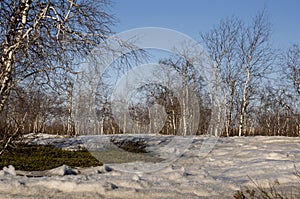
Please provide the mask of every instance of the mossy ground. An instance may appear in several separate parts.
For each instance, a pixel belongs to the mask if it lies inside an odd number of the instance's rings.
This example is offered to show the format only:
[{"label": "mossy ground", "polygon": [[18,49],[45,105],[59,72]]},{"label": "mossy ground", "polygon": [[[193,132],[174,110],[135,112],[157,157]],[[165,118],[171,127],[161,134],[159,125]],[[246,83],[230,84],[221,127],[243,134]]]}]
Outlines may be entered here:
[{"label": "mossy ground", "polygon": [[139,143],[125,142],[127,143],[122,143],[122,147],[119,149],[111,150],[97,151],[91,152],[86,150],[74,151],[69,151],[65,150],[49,145],[31,145],[19,144],[6,150],[5,153],[0,156],[0,170],[5,166],[12,165],[18,170],[31,171],[41,171],[55,168],[63,165],[67,165],[71,167],[83,167],[100,166],[104,163],[124,163],[137,161],[150,162],[159,162],[163,160],[148,153],[145,150],[141,145],[144,146],[143,144]]},{"label": "mossy ground", "polygon": [[67,151],[53,146],[45,145],[47,146],[32,145],[28,145],[20,144],[12,148],[9,148],[5,153],[0,156],[0,166],[1,170],[4,166],[13,165],[17,170],[34,171],[39,171],[46,170],[58,167],[63,165],[63,164],[67,165],[71,167],[83,167],[100,166],[104,164],[98,160],[93,156],[91,155],[89,151],[84,150],[80,151]]},{"label": "mossy ground", "polygon": [[139,153],[131,152],[120,149],[115,149],[115,150],[95,151],[91,152],[92,155],[105,163],[111,164],[114,163],[125,163],[137,161],[148,162],[159,162],[163,161],[163,159],[152,155],[149,153]]}]

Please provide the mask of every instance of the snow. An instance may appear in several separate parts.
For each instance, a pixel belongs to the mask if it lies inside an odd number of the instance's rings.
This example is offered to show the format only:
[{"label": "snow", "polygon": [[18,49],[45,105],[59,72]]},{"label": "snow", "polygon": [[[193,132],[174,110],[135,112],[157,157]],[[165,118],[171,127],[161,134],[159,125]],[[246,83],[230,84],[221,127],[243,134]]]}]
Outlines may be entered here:
[{"label": "snow", "polygon": [[15,168],[11,165],[7,166],[9,167],[4,167],[2,171],[0,171],[0,175],[14,175],[15,177],[16,173]]},{"label": "snow", "polygon": [[[196,137],[190,142],[185,139],[175,138],[168,136],[143,136],[147,143],[147,150],[160,157],[166,157],[172,154],[179,155],[180,157],[171,156],[170,160],[157,163],[148,163],[136,162],[120,164],[106,164],[100,167],[82,168],[71,168],[66,165],[48,171],[36,172],[15,171],[12,165],[0,171],[0,198],[233,198],[235,191],[246,186],[253,186],[252,180],[264,186],[268,186],[270,182],[277,180],[287,189],[291,187],[299,187],[300,179],[295,176],[295,166],[300,171],[300,137],[265,137],[261,136],[251,137],[241,137],[219,138],[210,153],[203,155],[203,145],[206,137]],[[105,150],[116,146],[107,142],[109,136],[89,136],[73,138],[65,138],[40,135],[34,142],[39,143],[50,143],[69,150],[74,150],[84,147],[88,142],[94,148]],[[137,167],[140,172],[131,172],[131,166]],[[126,135],[124,139],[133,139],[133,136]],[[152,167],[160,167],[154,171],[148,169]],[[94,145],[91,144],[90,140],[94,140]],[[184,148],[180,145],[189,145]],[[140,167],[145,167],[143,171]],[[152,172],[142,172],[147,170]]]}]

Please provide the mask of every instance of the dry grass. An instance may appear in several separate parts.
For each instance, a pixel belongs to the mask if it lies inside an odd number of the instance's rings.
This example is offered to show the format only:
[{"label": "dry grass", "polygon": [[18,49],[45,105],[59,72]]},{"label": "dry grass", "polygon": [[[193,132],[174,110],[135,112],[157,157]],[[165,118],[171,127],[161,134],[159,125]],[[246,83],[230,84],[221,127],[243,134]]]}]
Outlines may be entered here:
[{"label": "dry grass", "polygon": [[234,198],[237,199],[299,199],[300,197],[300,175],[299,171],[295,168],[295,176],[297,176],[299,180],[298,183],[291,185],[292,184],[288,185],[281,184],[277,179],[273,182],[269,182],[269,186],[265,187],[260,184],[256,182],[252,179],[250,178],[254,187],[250,188],[251,187],[246,187],[239,190],[234,194]]}]

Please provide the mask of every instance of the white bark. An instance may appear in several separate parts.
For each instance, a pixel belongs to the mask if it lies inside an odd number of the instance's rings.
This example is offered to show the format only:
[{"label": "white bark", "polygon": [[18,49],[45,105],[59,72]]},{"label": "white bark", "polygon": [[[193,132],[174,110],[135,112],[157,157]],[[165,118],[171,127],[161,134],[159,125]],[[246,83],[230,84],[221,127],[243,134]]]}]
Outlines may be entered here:
[{"label": "white bark", "polygon": [[239,130],[239,136],[242,136],[246,131],[246,110],[248,102],[248,88],[250,81],[251,74],[250,71],[247,66],[246,72],[247,74],[245,82],[243,86],[242,100],[241,109],[240,117]]}]

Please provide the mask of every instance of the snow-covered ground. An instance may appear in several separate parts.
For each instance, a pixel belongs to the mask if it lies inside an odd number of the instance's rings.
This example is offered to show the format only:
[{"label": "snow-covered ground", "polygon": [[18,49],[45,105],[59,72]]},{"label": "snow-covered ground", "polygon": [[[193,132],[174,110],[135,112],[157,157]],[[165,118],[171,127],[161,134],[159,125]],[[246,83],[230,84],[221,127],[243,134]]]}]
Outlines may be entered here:
[{"label": "snow-covered ground", "polygon": [[[147,144],[147,151],[165,159],[173,154],[179,154],[179,158],[172,157],[170,160],[159,163],[150,163],[144,164],[139,162],[122,164],[109,164],[99,167],[81,169],[81,168],[72,169],[66,166],[43,172],[31,172],[15,171],[13,167],[5,168],[0,171],[0,198],[131,198],[200,198],[233,198],[235,191],[245,186],[253,186],[251,179],[260,184],[267,186],[269,182],[277,180],[289,191],[291,186],[299,187],[300,179],[295,176],[295,166],[300,171],[300,137],[295,138],[283,137],[265,137],[261,136],[251,137],[241,137],[219,138],[210,153],[205,156],[198,152],[203,150],[203,142],[206,137],[198,137],[189,143],[184,139],[169,145],[171,136],[149,136],[143,139]],[[71,150],[86,147],[85,143],[91,138],[95,141],[95,137],[60,138],[40,136],[34,142],[38,143],[51,144]],[[126,171],[127,167],[133,165],[139,168],[150,164],[149,172],[134,172]],[[116,146],[106,141],[100,144],[98,139],[98,146],[90,144],[91,148],[112,148]],[[181,144],[188,145],[183,152]],[[100,140],[108,140],[107,136],[103,136]],[[152,165],[155,169],[151,172]],[[132,138],[127,136],[128,140]]]}]

